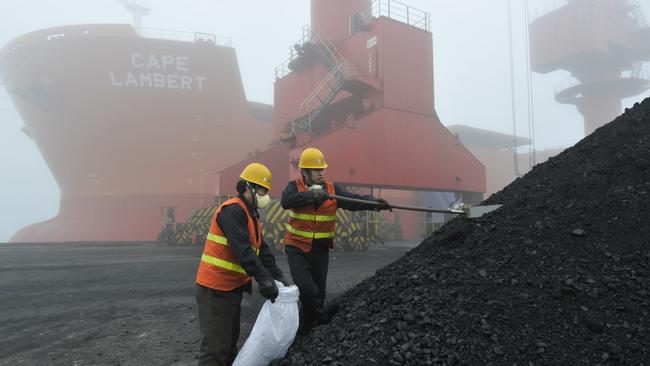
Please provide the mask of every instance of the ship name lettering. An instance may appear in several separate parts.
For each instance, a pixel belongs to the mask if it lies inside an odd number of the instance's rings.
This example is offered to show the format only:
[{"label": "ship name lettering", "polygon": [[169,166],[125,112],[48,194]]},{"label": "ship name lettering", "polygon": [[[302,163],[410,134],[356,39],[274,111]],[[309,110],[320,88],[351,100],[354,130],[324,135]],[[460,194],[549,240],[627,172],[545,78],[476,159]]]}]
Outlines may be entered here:
[{"label": "ship name lettering", "polygon": [[188,62],[190,57],[184,56],[159,55],[150,54],[145,56],[145,55],[138,53],[131,54],[131,62],[133,67],[140,69],[153,69],[162,71],[175,70],[181,72],[189,72]]},{"label": "ship name lettering", "polygon": [[144,88],[158,88],[203,91],[207,80],[205,77],[176,74],[170,74],[141,72],[137,73],[131,72],[127,72],[124,74],[110,72],[111,84],[117,87]]},{"label": "ship name lettering", "polygon": [[124,73],[120,72],[110,72],[111,84],[118,87],[143,88],[159,88],[204,91],[206,77],[186,75],[190,70],[188,65],[190,57],[184,56],[160,55],[153,54],[133,53],[130,58],[132,67],[138,70]]}]

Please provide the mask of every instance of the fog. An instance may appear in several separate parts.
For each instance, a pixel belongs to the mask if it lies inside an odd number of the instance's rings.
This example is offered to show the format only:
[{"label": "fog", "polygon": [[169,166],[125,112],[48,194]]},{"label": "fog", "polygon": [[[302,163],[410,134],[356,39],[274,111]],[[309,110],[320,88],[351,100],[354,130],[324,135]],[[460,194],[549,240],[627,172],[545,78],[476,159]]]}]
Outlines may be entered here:
[{"label": "fog", "polygon": [[[445,125],[461,124],[512,134],[510,67],[507,0],[404,0],[407,4],[430,13],[433,38],[436,111]],[[236,50],[247,99],[273,104],[274,68],[288,58],[288,49],[300,35],[301,26],[310,22],[309,0],[255,1],[192,0],[188,1],[151,0],[151,13],[144,18],[144,27],[210,33],[231,38]],[[36,145],[21,130],[23,124],[5,90],[0,87],[0,171],[1,176],[0,203],[2,210],[0,225],[0,242],[7,241],[20,227],[56,216],[59,205],[59,189]],[[89,23],[131,23],[133,19],[120,2],[112,0],[4,0],[0,2],[0,45],[4,45],[14,38],[28,32],[54,26]],[[546,75],[532,74],[535,145],[537,149],[569,146],[583,138],[582,118],[574,106],[558,104],[554,98],[554,87],[570,75],[561,71]],[[517,135],[529,137],[527,94],[526,19],[523,0],[513,0],[512,4]],[[529,16],[533,17],[549,1],[531,0]],[[624,109],[650,95],[646,93],[623,101]],[[641,4],[645,14],[650,15],[650,0],[642,0]]]}]

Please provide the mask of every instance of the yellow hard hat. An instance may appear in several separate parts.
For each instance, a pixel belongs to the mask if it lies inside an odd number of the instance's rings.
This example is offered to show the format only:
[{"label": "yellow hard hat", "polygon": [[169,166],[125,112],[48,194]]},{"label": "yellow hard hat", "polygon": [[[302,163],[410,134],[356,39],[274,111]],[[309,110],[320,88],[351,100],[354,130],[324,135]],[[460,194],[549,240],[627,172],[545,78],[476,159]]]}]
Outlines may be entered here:
[{"label": "yellow hard hat", "polygon": [[325,161],[323,153],[319,150],[315,148],[306,148],[302,153],[300,157],[299,164],[299,168],[310,169],[324,169],[328,167]]},{"label": "yellow hard hat", "polygon": [[272,186],[271,182],[272,178],[271,172],[265,165],[258,163],[251,163],[241,172],[240,178],[247,181],[261,186],[271,190]]}]

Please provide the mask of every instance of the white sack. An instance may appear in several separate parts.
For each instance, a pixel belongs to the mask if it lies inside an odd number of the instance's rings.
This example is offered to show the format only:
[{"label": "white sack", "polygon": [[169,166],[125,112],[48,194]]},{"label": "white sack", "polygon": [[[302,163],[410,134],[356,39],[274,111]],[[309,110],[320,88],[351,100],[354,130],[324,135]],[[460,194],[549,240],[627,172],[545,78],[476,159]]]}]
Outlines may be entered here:
[{"label": "white sack", "polygon": [[299,324],[299,312],[298,307],[299,291],[296,285],[285,287],[281,282],[275,281],[280,293],[273,304],[269,299],[263,305],[250,334],[234,361],[233,366],[266,366],[272,361],[283,357],[294,340]]}]

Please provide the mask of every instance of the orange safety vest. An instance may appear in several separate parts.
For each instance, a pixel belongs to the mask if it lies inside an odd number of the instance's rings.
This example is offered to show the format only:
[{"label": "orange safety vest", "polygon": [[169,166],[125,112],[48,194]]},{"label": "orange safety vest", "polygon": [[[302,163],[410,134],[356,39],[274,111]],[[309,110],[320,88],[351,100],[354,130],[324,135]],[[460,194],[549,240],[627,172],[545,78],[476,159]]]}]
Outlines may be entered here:
[{"label": "orange safety vest", "polygon": [[[298,208],[290,209],[289,214],[289,220],[286,226],[285,239],[285,244],[294,246],[300,249],[304,252],[310,252],[312,248],[312,243],[314,239],[320,239],[325,241],[330,248],[333,248],[336,225],[336,215],[337,205],[335,200],[326,200],[316,209],[311,204]],[[302,178],[295,180],[299,192],[307,192],[308,190]],[[329,194],[336,194],[333,182],[326,182],[324,187]]]},{"label": "orange safety vest", "polygon": [[[228,242],[227,238],[217,223],[218,217],[222,209],[228,205],[237,204],[245,210],[248,221],[249,238],[253,249],[258,256],[262,241],[260,224],[255,222],[249,213],[245,204],[239,197],[235,197],[226,201],[215,211],[204,246],[204,249],[199,266],[195,282],[205,287],[223,291],[229,291],[242,286],[251,281],[251,278],[241,266],[239,262],[234,256]],[[256,234],[255,225],[257,225],[257,237]]]}]

